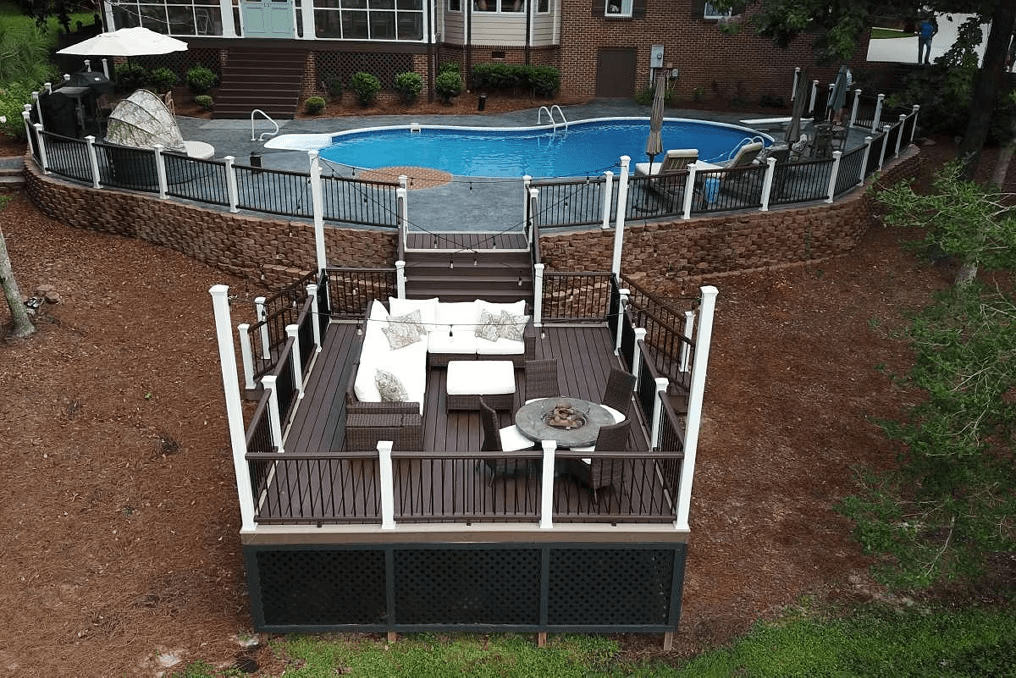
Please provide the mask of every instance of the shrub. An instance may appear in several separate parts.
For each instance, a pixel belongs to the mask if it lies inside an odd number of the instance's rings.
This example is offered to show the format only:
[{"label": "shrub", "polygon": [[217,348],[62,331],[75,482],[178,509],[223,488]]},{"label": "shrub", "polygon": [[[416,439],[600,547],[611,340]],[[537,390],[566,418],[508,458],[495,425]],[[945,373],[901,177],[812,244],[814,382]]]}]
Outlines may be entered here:
[{"label": "shrub", "polygon": [[117,90],[125,92],[132,92],[138,89],[146,87],[149,82],[149,74],[147,70],[139,64],[131,63],[124,63],[114,67],[113,79]]},{"label": "shrub", "polygon": [[331,79],[327,81],[326,88],[329,96],[332,100],[341,101],[344,88],[342,81],[336,78],[337,79]]},{"label": "shrub", "polygon": [[445,61],[440,63],[437,73],[438,75],[449,72],[454,73],[461,78],[461,67],[459,63],[455,61]]},{"label": "shrub", "polygon": [[306,113],[312,115],[316,115],[320,113],[324,110],[326,102],[322,97],[313,96],[307,99],[304,106]]},{"label": "shrub", "polygon": [[492,91],[513,89],[518,85],[517,72],[517,67],[502,63],[487,63],[485,64],[478,64],[473,68],[472,81],[473,89]]},{"label": "shrub", "polygon": [[0,131],[19,139],[25,139],[26,133],[22,114],[24,105],[31,102],[31,93],[34,88],[26,82],[13,82],[0,87],[0,115],[6,116],[7,122],[0,124]]},{"label": "shrub", "polygon": [[423,87],[423,79],[417,72],[404,72],[396,76],[394,86],[405,103],[411,103],[419,97]]},{"label": "shrub", "polygon": [[461,77],[456,73],[446,72],[437,76],[435,83],[435,90],[440,99],[445,103],[449,103],[452,98],[459,95],[462,90],[462,82]]},{"label": "shrub", "polygon": [[206,111],[210,111],[214,109],[214,102],[212,97],[208,95],[199,95],[194,97],[195,103],[202,107],[202,109]]},{"label": "shrub", "polygon": [[533,94],[539,96],[551,96],[558,90],[560,83],[560,71],[552,66],[529,66],[498,63],[488,63],[475,66],[473,70],[473,85],[476,90],[498,91],[507,91],[528,90]]},{"label": "shrub", "polygon": [[205,94],[215,85],[218,78],[216,74],[209,69],[202,66],[198,66],[188,70],[186,77],[186,83],[192,94],[197,95]]},{"label": "shrub", "polygon": [[349,89],[356,93],[358,100],[363,107],[368,107],[374,103],[381,88],[380,80],[372,74],[360,71],[354,74],[351,78],[349,84]]},{"label": "shrub", "polygon": [[560,73],[558,69],[550,66],[525,66],[528,83],[533,93],[537,96],[549,97],[556,93],[560,85]]},{"label": "shrub", "polygon": [[52,79],[56,72],[55,67],[50,63],[46,38],[36,26],[14,27],[0,21],[0,83],[9,83],[22,82],[41,83]]},{"label": "shrub", "polygon": [[178,76],[170,69],[163,67],[153,69],[149,74],[148,84],[152,86],[157,92],[162,93],[169,91],[178,84],[179,80]]}]

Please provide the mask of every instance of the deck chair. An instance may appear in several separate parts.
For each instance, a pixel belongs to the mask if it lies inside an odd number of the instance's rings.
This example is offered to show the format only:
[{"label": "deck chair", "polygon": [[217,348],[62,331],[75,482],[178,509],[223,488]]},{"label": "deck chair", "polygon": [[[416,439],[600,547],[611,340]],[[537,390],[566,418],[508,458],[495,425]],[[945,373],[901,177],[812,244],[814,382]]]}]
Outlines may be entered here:
[{"label": "deck chair", "polygon": [[549,360],[533,360],[525,362],[526,398],[526,404],[538,399],[556,398],[561,395],[558,378],[558,359]]},{"label": "deck chair", "polygon": [[[600,489],[612,486],[621,480],[626,461],[618,459],[585,458],[580,460],[575,460],[571,470],[572,475],[592,490],[594,503],[598,503],[598,493]],[[624,452],[627,448],[631,424],[631,420],[627,419],[617,424],[602,426],[599,430],[595,444],[592,448],[580,448],[584,451]]]},{"label": "deck chair", "polygon": [[[712,163],[698,160],[695,165],[697,170],[708,170],[729,169],[749,166],[756,163],[759,155],[764,149],[763,141],[755,141],[741,145],[729,160],[718,163]],[[718,172],[701,178],[701,196],[707,204],[716,201],[720,191],[725,188],[736,189],[724,185],[730,181],[743,178],[743,173],[737,172],[729,174],[725,172]]]},{"label": "deck chair", "polygon": [[632,398],[632,394],[636,383],[636,377],[632,374],[617,368],[612,368],[600,404],[610,411],[616,424],[627,418]]},{"label": "deck chair", "polygon": [[649,162],[635,164],[635,176],[650,176],[671,173],[687,169],[688,165],[698,160],[698,149],[675,149],[666,151],[664,159],[660,162],[649,163]]},{"label": "deck chair", "polygon": [[481,449],[483,451],[499,451],[508,452],[534,448],[536,443],[523,435],[515,425],[500,428],[499,419],[496,411],[481,398],[479,402],[481,419],[484,437]]}]

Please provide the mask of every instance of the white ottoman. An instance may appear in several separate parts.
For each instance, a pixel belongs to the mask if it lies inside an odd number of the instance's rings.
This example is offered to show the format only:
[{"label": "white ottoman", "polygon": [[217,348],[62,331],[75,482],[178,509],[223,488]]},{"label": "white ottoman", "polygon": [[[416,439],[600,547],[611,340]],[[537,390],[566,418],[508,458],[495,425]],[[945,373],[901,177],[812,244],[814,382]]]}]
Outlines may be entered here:
[{"label": "white ottoman", "polygon": [[490,407],[500,410],[511,410],[514,405],[515,383],[514,364],[510,361],[453,361],[448,362],[446,383],[447,395],[446,410],[480,410],[479,403],[481,396]]}]

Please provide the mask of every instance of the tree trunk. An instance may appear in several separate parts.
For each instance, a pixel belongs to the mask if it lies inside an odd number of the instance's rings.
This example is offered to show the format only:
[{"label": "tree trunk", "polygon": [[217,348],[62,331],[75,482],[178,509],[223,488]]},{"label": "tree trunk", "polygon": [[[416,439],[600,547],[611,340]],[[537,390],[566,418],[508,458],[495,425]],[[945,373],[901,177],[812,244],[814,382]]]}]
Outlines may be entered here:
[{"label": "tree trunk", "polygon": [[971,107],[971,113],[967,128],[959,148],[959,157],[963,164],[963,179],[974,180],[982,149],[987,137],[994,107],[996,93],[1003,74],[1005,60],[1016,20],[1016,3],[1011,0],[997,0],[991,19],[991,26],[983,59],[983,64],[978,76]]},{"label": "tree trunk", "polygon": [[1011,132],[1013,136],[1005,146],[1003,146],[999,153],[994,171],[991,178],[990,183],[998,187],[1001,191],[1005,192],[1004,188],[1007,177],[1009,167],[1011,164],[1016,146],[1016,120],[1014,120]]},{"label": "tree trunk", "polygon": [[13,338],[24,338],[34,333],[35,329],[28,317],[27,310],[22,300],[13,272],[2,230],[0,230],[0,282],[13,318]]}]

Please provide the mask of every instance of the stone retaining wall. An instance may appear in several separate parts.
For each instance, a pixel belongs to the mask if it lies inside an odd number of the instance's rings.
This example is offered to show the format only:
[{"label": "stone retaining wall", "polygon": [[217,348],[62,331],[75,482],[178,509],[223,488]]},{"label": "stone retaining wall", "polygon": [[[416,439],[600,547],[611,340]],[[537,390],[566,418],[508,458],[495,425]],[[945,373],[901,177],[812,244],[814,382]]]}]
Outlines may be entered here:
[{"label": "stone retaining wall", "polygon": [[[165,246],[227,272],[259,280],[272,287],[282,286],[315,267],[314,229],[312,223],[236,214],[114,189],[96,190],[42,174],[34,160],[26,159],[27,191],[36,205],[49,216],[71,226],[122,235]],[[867,192],[858,191],[834,203],[765,212],[755,211],[669,222],[631,222],[626,226],[622,271],[634,277],[652,276],[652,288],[661,292],[680,291],[708,278],[819,261],[846,254],[855,247],[872,222],[872,203]],[[541,237],[542,257],[550,271],[610,270],[615,232],[596,230],[545,233]],[[358,267],[393,267],[397,249],[397,234],[393,231],[328,226],[325,233],[329,264]],[[885,183],[916,174],[920,160],[919,152],[912,146],[886,167],[879,181]]]}]

